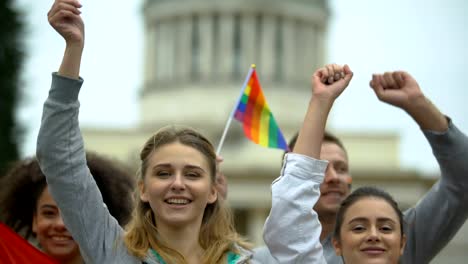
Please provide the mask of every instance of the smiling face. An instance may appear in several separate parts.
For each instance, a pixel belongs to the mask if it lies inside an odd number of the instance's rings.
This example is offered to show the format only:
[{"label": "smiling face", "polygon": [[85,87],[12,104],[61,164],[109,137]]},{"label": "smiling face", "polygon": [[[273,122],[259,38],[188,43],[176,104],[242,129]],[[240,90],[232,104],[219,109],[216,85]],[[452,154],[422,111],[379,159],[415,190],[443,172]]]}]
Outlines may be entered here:
[{"label": "smiling face", "polygon": [[341,147],[335,143],[327,141],[324,141],[321,147],[320,159],[327,160],[329,164],[326,171],[324,180],[320,187],[320,191],[321,195],[314,208],[319,216],[330,215],[336,215],[341,203],[348,195],[350,191],[350,187],[351,177],[349,173],[349,168],[347,155]]},{"label": "smiling face", "polygon": [[342,255],[346,264],[362,263],[385,264],[396,264],[403,253],[406,238],[402,233],[399,217],[392,206],[388,202],[381,198],[375,197],[366,197],[358,200],[347,209],[344,215],[340,230],[340,239],[334,238],[333,242],[337,255]]},{"label": "smiling face", "polygon": [[36,235],[36,237],[42,249],[45,253],[53,258],[64,262],[79,258],[81,258],[78,245],[73,239],[71,235],[67,230],[62,220],[60,212],[55,202],[49,192],[47,186],[41,194],[37,202],[36,211],[33,217],[33,231]]},{"label": "smiling face", "polygon": [[140,191],[140,197],[143,202],[148,202],[155,215],[157,226],[175,226],[177,227],[194,224],[200,226],[207,205],[215,202],[217,198],[217,192],[213,181],[213,177],[207,159],[200,151],[176,141],[162,146],[155,150],[149,157],[148,164],[143,181],[139,183]]}]

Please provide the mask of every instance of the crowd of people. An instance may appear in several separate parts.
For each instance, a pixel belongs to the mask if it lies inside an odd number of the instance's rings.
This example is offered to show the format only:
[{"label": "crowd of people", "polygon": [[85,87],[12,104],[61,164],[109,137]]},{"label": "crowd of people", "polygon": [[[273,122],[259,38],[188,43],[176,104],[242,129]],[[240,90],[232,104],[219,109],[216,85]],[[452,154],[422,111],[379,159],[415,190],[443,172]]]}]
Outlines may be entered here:
[{"label": "crowd of people", "polygon": [[135,177],[116,161],[85,150],[78,119],[80,106],[78,96],[83,84],[80,68],[85,36],[79,1],[73,0],[56,0],[48,14],[49,23],[65,40],[66,48],[58,71],[52,74],[52,85],[44,105],[41,126],[37,141],[37,156],[18,161],[2,179],[0,194],[0,220],[20,235],[37,243],[38,248],[61,263],[143,263],[152,264],[175,263],[348,263],[429,263],[449,242],[468,218],[468,138],[424,94],[415,79],[408,73],[401,71],[373,75],[369,84],[379,100],[403,110],[415,121],[428,141],[439,164],[441,177],[415,206],[403,212],[390,194],[377,187],[365,186],[353,191],[347,150],[338,137],[325,131],[328,115],[334,104],[351,82],[354,74],[348,65],[328,64],[313,73],[311,87],[312,93],[301,128],[289,145],[291,152],[285,154],[280,175],[271,185],[272,207],[263,229],[264,247],[255,248],[235,230],[231,211],[226,203],[226,182],[219,170],[219,160],[210,141],[198,132],[190,128],[168,125],[150,136],[141,149],[138,173]]}]

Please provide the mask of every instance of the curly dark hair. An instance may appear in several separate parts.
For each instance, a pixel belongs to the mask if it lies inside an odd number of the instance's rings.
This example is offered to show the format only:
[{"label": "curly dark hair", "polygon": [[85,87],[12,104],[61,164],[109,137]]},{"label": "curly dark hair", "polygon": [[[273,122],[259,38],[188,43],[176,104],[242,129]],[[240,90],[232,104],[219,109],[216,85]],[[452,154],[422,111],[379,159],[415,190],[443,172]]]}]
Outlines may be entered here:
[{"label": "curly dark hair", "polygon": [[[0,220],[27,239],[33,234],[32,229],[32,224],[33,216],[36,212],[37,203],[40,196],[47,185],[46,179],[40,168],[37,160],[34,156],[14,163],[4,177],[0,178]],[[108,158],[93,152],[86,152],[87,164],[94,178],[103,198],[103,200],[109,210],[110,214],[114,216],[121,226],[125,226],[130,220],[134,205],[134,198],[135,178],[129,170],[117,161]]]}]

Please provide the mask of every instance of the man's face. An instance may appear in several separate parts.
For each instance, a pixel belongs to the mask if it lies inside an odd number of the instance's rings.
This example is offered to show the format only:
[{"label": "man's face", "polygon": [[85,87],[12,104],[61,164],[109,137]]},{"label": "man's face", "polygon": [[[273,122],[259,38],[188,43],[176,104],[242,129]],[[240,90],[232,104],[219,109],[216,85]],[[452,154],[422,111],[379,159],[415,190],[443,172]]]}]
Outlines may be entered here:
[{"label": "man's face", "polygon": [[347,197],[350,192],[351,177],[349,173],[348,157],[343,149],[335,143],[327,141],[324,141],[321,147],[320,159],[330,161],[326,171],[324,180],[320,187],[321,196],[320,197],[314,208],[319,216],[332,215],[336,214],[342,201]]}]

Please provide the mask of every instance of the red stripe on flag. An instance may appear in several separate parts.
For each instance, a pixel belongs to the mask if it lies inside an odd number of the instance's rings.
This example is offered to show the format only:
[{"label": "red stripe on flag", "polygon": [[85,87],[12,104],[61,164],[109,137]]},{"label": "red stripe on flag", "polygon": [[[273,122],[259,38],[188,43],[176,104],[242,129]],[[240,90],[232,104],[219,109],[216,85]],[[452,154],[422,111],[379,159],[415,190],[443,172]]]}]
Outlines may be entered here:
[{"label": "red stripe on flag", "polygon": [[250,86],[250,93],[246,107],[246,111],[244,115],[244,133],[245,131],[247,137],[256,142],[254,138],[256,133],[253,127],[254,126],[256,121],[254,115],[256,100],[258,94],[258,90],[254,85],[254,80],[256,79],[256,75],[255,70],[252,74],[251,78],[248,85]]},{"label": "red stripe on flag", "polygon": [[58,264],[58,262],[54,260],[33,246],[26,240],[13,231],[8,227],[0,222],[0,264],[13,264],[17,263],[28,264]]}]

